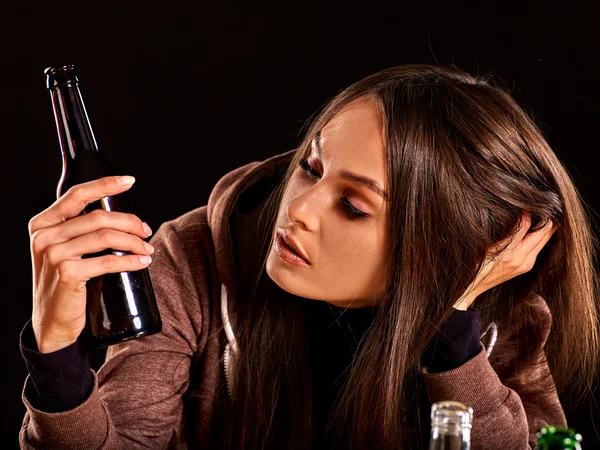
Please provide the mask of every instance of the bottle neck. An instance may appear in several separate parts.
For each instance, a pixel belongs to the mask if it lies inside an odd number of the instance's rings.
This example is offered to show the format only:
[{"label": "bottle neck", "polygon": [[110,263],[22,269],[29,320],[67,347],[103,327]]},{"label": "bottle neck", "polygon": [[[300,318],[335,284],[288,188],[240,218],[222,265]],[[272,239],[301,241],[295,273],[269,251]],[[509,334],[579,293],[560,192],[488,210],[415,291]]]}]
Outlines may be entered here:
[{"label": "bottle neck", "polygon": [[473,410],[469,405],[454,401],[441,401],[433,404],[431,410],[431,437],[429,450],[470,450],[470,433],[472,424]]},{"label": "bottle neck", "polygon": [[67,83],[59,86],[55,86],[50,89],[52,103],[61,150],[65,159],[75,159],[77,156],[86,152],[98,152],[98,148],[84,104],[80,90],[76,83]]},{"label": "bottle neck", "polygon": [[441,426],[433,425],[431,431],[431,438],[429,446],[429,450],[470,450],[470,427],[450,426]]}]

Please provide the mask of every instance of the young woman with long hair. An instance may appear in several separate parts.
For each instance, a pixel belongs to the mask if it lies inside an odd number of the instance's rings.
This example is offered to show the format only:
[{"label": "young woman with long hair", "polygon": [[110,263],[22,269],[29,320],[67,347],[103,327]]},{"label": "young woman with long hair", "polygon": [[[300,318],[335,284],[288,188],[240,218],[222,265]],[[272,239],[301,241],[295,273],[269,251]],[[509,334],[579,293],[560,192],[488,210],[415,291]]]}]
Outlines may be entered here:
[{"label": "young woman with long hair", "polygon": [[[21,349],[29,372],[22,395],[27,412],[19,438],[23,448],[44,448],[51,443],[61,448],[420,449],[427,446],[431,402],[456,399],[473,407],[472,447],[477,449],[532,448],[537,430],[544,424],[566,425],[562,402],[572,405],[588,396],[598,363],[598,314],[593,215],[532,117],[493,76],[474,76],[452,65],[404,64],[372,74],[336,94],[309,123],[298,148],[232,170],[215,185],[207,204],[161,225],[148,249],[143,240],[150,232],[136,216],[102,211],[77,217],[87,202],[129,189],[131,179],[109,178],[78,185],[30,221],[34,287],[33,315],[21,334]],[[148,254],[153,260],[149,267],[164,323],[161,333],[111,346],[98,373],[90,369],[85,340],[85,281],[100,274],[146,267]],[[132,252],[131,256],[80,258],[107,247]]]}]

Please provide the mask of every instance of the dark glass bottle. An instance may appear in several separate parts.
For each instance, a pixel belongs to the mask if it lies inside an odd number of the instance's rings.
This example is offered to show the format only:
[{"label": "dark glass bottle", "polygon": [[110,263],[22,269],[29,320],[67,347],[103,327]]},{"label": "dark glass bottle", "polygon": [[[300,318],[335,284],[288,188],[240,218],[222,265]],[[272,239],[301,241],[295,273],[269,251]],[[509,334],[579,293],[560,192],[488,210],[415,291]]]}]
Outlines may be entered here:
[{"label": "dark glass bottle", "polygon": [[[86,331],[96,347],[101,348],[128,340],[150,335],[161,331],[162,325],[148,269],[108,274],[89,280],[87,286]],[[73,64],[57,68],[50,67],[45,70],[62,154],[62,171],[57,188],[57,199],[74,185],[94,180],[105,176],[122,175],[107,159],[98,148],[79,87],[79,82]],[[108,196],[88,205],[81,214],[85,214],[96,209],[103,209],[109,211],[131,212],[128,200],[128,192],[112,196]],[[127,253],[115,250],[107,250],[87,257],[110,253],[121,256]]]}]

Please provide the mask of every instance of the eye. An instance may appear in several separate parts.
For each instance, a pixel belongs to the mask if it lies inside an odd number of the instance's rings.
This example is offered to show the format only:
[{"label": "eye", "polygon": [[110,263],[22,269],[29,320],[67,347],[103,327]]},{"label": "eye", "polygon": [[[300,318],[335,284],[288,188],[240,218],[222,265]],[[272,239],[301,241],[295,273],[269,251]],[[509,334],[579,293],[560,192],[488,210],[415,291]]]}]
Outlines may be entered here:
[{"label": "eye", "polygon": [[[353,219],[366,218],[370,215],[362,211],[357,208],[349,201],[347,197],[343,196],[340,199],[343,208],[346,215]],[[306,158],[299,162],[300,167],[304,170],[306,176],[312,178],[317,178],[321,175],[308,163],[308,159]]]},{"label": "eye", "polygon": [[340,199],[348,215],[353,218],[364,218],[368,217],[368,214],[358,209],[349,201],[347,197],[341,197]]},{"label": "eye", "polygon": [[314,177],[318,177],[320,174],[313,169],[308,162],[308,158],[304,158],[306,159],[301,160],[299,164],[306,173],[310,176]]}]

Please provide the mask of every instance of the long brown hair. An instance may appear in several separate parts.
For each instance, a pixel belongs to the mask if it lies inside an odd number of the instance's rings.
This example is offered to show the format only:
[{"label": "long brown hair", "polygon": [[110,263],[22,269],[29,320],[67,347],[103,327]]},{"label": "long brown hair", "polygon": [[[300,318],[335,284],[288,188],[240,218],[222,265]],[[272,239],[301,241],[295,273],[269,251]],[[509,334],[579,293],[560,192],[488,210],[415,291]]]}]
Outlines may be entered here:
[{"label": "long brown hair", "polygon": [[[553,317],[552,329],[544,351],[561,399],[584,399],[595,379],[598,360],[598,290],[594,259],[597,242],[592,231],[593,211],[578,192],[567,170],[555,155],[530,112],[519,105],[501,79],[492,75],[474,76],[452,65],[404,64],[370,75],[338,93],[309,121],[295,155],[265,210],[263,261],[267,253],[280,197],[297,163],[309,153],[311,139],[347,104],[366,95],[375,100],[384,118],[387,167],[386,186],[391,196],[388,202],[388,281],[384,298],[355,358],[330,423],[348,441],[346,445],[354,449],[393,448],[422,448],[429,427],[428,412],[420,405],[425,391],[421,375],[420,356],[440,326],[452,312],[454,303],[472,282],[490,247],[513,233],[523,211],[531,212],[536,230],[550,220],[561,225],[539,254],[533,269],[480,295],[476,302],[483,323],[511,324],[519,305],[533,293],[546,300]],[[308,365],[306,305],[310,302],[286,293],[269,281],[263,266],[254,292],[239,308],[236,330],[240,352],[234,375],[233,401],[223,391],[220,429],[222,448],[251,449],[259,448],[308,449],[311,443],[311,375]]]}]

